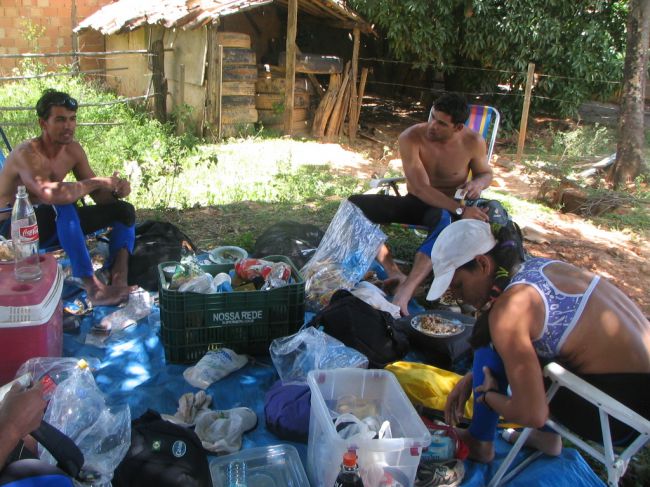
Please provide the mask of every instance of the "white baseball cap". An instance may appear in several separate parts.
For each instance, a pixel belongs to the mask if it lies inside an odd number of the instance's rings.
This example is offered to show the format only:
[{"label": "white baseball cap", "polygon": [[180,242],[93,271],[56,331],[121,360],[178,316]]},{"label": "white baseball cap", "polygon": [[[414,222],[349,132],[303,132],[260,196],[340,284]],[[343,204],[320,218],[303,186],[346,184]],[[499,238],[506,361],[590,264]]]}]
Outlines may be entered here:
[{"label": "white baseball cap", "polygon": [[434,244],[431,251],[431,256],[434,278],[426,299],[432,301],[441,297],[448,288],[453,278],[456,269],[469,262],[479,255],[487,254],[497,243],[493,235],[489,223],[473,219],[463,219],[454,222],[441,231]]}]

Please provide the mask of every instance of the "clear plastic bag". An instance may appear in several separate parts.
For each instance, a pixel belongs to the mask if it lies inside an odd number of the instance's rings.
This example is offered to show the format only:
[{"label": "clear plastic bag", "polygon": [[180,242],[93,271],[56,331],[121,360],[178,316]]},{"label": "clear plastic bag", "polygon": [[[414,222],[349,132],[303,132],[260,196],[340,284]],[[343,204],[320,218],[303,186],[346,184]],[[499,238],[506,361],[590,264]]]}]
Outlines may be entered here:
[{"label": "clear plastic bag", "polygon": [[350,367],[361,368],[368,368],[368,359],[361,353],[345,345],[341,342],[314,327],[307,327],[293,335],[276,339],[271,344],[269,350],[274,365],[281,379],[286,382],[291,381],[306,382],[308,371]]},{"label": "clear plastic bag", "polygon": [[[57,378],[44,417],[46,421],[72,439],[84,454],[85,461],[81,475],[89,484],[109,486],[115,469],[127,453],[131,439],[131,419],[128,405],[112,407],[106,404],[105,397],[96,384],[90,367],[78,365],[80,359],[70,358],[41,358],[28,361],[21,368],[34,374],[35,379]],[[42,450],[40,454],[41,459],[52,464],[57,464],[49,452]]]},{"label": "clear plastic bag", "polygon": [[305,280],[306,302],[307,308],[312,311],[317,311],[327,304],[331,296],[338,288],[350,289],[362,279],[372,263],[381,245],[385,242],[387,238],[378,225],[368,220],[360,209],[345,199],[340,205],[312,259],[300,270],[301,274]]}]

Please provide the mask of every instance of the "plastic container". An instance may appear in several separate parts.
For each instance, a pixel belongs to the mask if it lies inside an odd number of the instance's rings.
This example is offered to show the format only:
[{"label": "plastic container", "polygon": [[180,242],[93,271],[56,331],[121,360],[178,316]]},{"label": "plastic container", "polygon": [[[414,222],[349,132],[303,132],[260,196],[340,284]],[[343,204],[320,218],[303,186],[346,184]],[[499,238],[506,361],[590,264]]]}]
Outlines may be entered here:
[{"label": "plastic container", "polygon": [[0,384],[12,380],[19,366],[29,358],[38,357],[59,357],[62,353],[62,314],[61,295],[64,278],[55,258],[49,254],[39,255],[42,276],[39,281],[21,282],[15,279],[13,265],[0,265],[0,353],[2,357],[0,361]]},{"label": "plastic container", "polygon": [[214,487],[221,487],[228,486],[228,467],[234,462],[244,462],[246,471],[246,487],[308,487],[309,483],[297,451],[293,446],[285,444],[247,449],[236,453],[216,458],[210,464],[211,475]]},{"label": "plastic container", "polygon": [[[431,436],[393,374],[386,370],[340,369],[309,371],[308,381],[311,391],[311,409],[308,446],[308,474],[312,487],[332,487],[339,472],[341,459],[346,451],[353,450],[357,454],[360,473],[366,487],[378,487],[386,472],[402,485],[413,485],[423,448],[429,445]],[[376,439],[343,439],[336,432],[331,411],[335,411],[338,399],[354,397],[365,404],[366,414],[375,415],[390,422],[392,438]]]},{"label": "plastic container", "polygon": [[[280,288],[264,291],[236,292],[212,294],[202,294],[169,290],[163,272],[163,268],[176,263],[164,262],[159,265],[159,292],[161,327],[161,337],[168,363],[195,364],[207,351],[222,347],[227,347],[241,354],[257,355],[266,354],[273,339],[293,334],[302,326],[304,319],[304,282],[298,271],[288,258],[281,256],[267,256],[265,260],[288,263],[292,269],[293,283]],[[214,274],[227,271],[234,266],[215,265],[211,266],[200,266],[207,272]]]}]

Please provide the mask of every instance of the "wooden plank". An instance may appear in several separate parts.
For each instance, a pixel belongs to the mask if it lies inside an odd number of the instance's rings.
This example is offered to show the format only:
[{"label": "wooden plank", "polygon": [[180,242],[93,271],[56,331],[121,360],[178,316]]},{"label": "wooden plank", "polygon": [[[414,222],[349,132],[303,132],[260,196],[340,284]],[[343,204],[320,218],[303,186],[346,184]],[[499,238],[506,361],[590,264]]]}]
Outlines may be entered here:
[{"label": "wooden plank", "polygon": [[206,107],[203,125],[205,132],[202,134],[207,137],[210,136],[217,118],[217,103],[216,99],[218,78],[217,71],[219,70],[218,57],[217,26],[215,24],[208,26],[208,33],[207,40],[208,44],[207,67],[206,98],[205,107]]},{"label": "wooden plank", "polygon": [[286,51],[287,55],[285,70],[286,70],[285,113],[284,122],[285,134],[291,135],[293,128],[294,89],[295,85],[296,44],[298,4],[298,0],[288,0],[287,27]]},{"label": "wooden plank", "polygon": [[352,86],[355,84],[351,76],[345,88],[345,90],[342,107],[339,117],[338,117],[334,134],[339,136],[343,134],[343,130],[345,123],[346,116],[348,115],[351,96]]},{"label": "wooden plank", "polygon": [[178,83],[179,89],[177,104],[179,116],[177,122],[177,134],[183,134],[185,131],[184,123],[184,119],[183,112],[184,114],[185,94],[185,65],[180,63],[179,68],[179,79]]},{"label": "wooden plank", "polygon": [[350,62],[348,62],[345,67],[343,80],[337,96],[336,101],[325,132],[326,138],[330,139],[334,136],[337,129],[337,124],[341,113],[343,101],[345,95],[346,87],[349,81],[350,75]]},{"label": "wooden plank", "polygon": [[153,42],[151,52],[152,56],[152,83],[155,95],[154,100],[154,110],[155,118],[161,122],[166,122],[166,114],[167,82],[164,76],[164,47],[161,40],[157,40]]},{"label": "wooden plank", "polygon": [[527,126],[527,121],[529,112],[533,80],[535,68],[535,63],[529,63],[528,65],[527,80],[525,90],[525,95],[523,105],[517,149],[516,158],[516,162],[521,162],[524,148]]},{"label": "wooden plank", "polygon": [[336,100],[341,83],[341,74],[331,74],[328,88],[315,113],[312,129],[312,135],[318,138],[322,138],[324,136],[326,125]]},{"label": "wooden plank", "polygon": [[351,141],[356,139],[357,126],[355,122],[358,99],[357,87],[359,51],[360,41],[360,29],[356,26],[353,30],[353,42],[352,65],[352,69],[351,86],[349,108],[349,121],[348,134]]},{"label": "wooden plank", "polygon": [[217,69],[216,74],[217,78],[216,87],[216,93],[215,98],[217,106],[217,115],[218,119],[217,134],[217,138],[220,140],[222,137],[222,99],[223,67],[223,46],[219,44],[218,48],[217,63]]},{"label": "wooden plank", "polygon": [[354,120],[351,120],[349,123],[354,125],[355,131],[358,130],[358,126],[363,99],[365,92],[365,88],[367,80],[368,72],[368,68],[362,68],[361,77],[359,84],[358,95],[358,100],[354,110]]}]

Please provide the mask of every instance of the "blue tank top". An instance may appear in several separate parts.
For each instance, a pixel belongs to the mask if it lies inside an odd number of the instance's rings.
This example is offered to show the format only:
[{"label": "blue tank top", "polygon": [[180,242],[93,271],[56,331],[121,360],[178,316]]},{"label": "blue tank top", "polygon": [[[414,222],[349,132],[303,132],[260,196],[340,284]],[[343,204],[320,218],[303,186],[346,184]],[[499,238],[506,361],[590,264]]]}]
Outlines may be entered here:
[{"label": "blue tank top", "polygon": [[537,354],[541,358],[553,359],[558,355],[560,350],[581,316],[592,292],[599,280],[599,276],[595,276],[584,293],[576,294],[567,294],[559,291],[543,273],[543,269],[548,265],[555,262],[562,262],[543,258],[534,258],[523,263],[520,269],[515,275],[506,289],[517,284],[526,284],[535,288],[541,296],[545,306],[545,319],[542,333],[532,341]]}]

